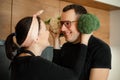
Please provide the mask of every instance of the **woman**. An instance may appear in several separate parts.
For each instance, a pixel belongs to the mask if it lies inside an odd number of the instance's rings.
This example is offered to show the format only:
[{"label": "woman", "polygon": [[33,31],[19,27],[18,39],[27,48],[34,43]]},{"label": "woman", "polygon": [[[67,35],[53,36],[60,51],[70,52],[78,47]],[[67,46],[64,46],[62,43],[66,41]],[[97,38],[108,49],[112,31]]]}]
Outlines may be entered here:
[{"label": "woman", "polygon": [[[37,16],[43,12],[39,12],[31,17],[26,17],[20,20],[17,24],[15,28],[15,33],[11,33],[7,38],[5,43],[6,53],[7,57],[12,60],[10,68],[11,70],[11,79],[14,80],[77,80],[79,79],[79,75],[81,74],[80,70],[83,69],[84,65],[87,48],[86,44],[85,45],[84,42],[86,43],[86,40],[84,41],[84,39],[82,44],[79,45],[81,54],[79,56],[78,54],[78,59],[76,59],[76,62],[72,68],[62,65],[56,64],[42,58],[41,55],[42,51],[48,46],[49,46],[49,42],[48,39],[49,35],[49,31],[47,30],[45,25],[43,21]],[[13,39],[14,35],[16,39],[16,44]],[[15,51],[17,51],[17,54],[14,54]],[[82,60],[78,60],[79,58]],[[78,65],[82,64],[81,65],[81,66]],[[83,57],[81,58],[79,57]]]}]

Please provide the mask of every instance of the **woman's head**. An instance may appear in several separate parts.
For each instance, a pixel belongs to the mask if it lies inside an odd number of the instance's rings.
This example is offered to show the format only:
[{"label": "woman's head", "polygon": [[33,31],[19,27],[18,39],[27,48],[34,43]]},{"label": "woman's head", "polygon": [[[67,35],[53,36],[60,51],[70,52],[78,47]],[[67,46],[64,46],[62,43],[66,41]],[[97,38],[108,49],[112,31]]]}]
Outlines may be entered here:
[{"label": "woman's head", "polygon": [[38,34],[39,36],[40,22],[40,18],[35,16],[33,16],[32,19],[32,21],[30,17],[22,19],[21,21],[20,19],[20,23],[19,21],[15,29],[16,35],[16,39],[18,43],[21,47],[29,47],[36,38],[37,40]]},{"label": "woman's head", "polygon": [[[26,38],[31,25],[32,21],[32,17],[26,17],[22,19],[17,23],[17,24],[15,28],[16,40],[19,45],[20,45],[24,42]],[[41,19],[39,17],[37,19]],[[41,22],[39,20],[37,21]],[[39,25],[39,27],[40,27],[40,26]]]},{"label": "woman's head", "polygon": [[[46,46],[48,46],[48,38],[49,34],[48,31],[47,32],[48,34],[45,34],[46,32],[46,27],[43,21],[42,20],[41,21],[39,17],[35,16],[31,17],[26,17],[20,20],[17,24],[15,28],[15,35],[14,34],[10,34],[7,38],[5,43],[6,53],[8,58],[10,59],[14,58],[13,57],[12,51],[13,53],[17,48],[21,47],[28,48],[33,44],[38,43],[37,45]],[[15,36],[16,40],[16,41],[19,46],[19,47],[14,43],[13,36]],[[46,42],[41,45],[42,44],[38,44],[40,43],[42,39],[40,38],[43,38]],[[44,35],[44,38],[43,36]]]}]

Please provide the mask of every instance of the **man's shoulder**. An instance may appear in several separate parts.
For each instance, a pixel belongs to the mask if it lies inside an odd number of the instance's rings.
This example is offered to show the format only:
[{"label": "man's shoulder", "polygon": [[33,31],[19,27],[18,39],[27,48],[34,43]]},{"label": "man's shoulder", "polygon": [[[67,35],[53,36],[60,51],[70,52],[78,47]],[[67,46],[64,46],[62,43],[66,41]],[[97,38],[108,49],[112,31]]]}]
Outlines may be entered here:
[{"label": "man's shoulder", "polygon": [[94,36],[90,37],[92,38],[90,42],[90,45],[100,46],[101,47],[109,47],[109,46],[106,42],[101,39]]}]

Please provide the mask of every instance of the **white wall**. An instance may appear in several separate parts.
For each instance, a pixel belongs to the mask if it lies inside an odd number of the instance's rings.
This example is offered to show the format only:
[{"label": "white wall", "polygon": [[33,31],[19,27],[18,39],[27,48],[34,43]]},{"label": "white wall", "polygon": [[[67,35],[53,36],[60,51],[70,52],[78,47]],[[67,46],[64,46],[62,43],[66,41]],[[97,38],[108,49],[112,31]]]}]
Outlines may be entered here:
[{"label": "white wall", "polygon": [[115,6],[120,7],[120,0],[94,0],[100,2],[111,5]]},{"label": "white wall", "polygon": [[110,72],[109,79],[107,80],[120,80],[120,47],[116,46],[112,46],[114,47],[111,47],[112,53],[112,68]]},{"label": "white wall", "polygon": [[115,10],[117,11],[111,11],[110,14],[110,40],[112,55],[112,68],[110,72],[109,79],[107,80],[120,80],[120,10]]},{"label": "white wall", "polygon": [[120,10],[114,10],[116,11],[111,11],[110,14],[110,41],[112,46],[120,46]]}]

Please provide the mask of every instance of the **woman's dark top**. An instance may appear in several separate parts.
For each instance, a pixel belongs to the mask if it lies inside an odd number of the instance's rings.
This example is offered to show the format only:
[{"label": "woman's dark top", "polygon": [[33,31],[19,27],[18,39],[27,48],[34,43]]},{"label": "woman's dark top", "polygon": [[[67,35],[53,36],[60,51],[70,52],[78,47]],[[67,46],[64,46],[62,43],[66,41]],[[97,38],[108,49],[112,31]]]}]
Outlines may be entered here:
[{"label": "woman's dark top", "polygon": [[[71,55],[71,51],[69,56],[68,54],[65,56],[68,56],[68,60],[67,61],[67,57],[65,61],[66,63],[69,59],[70,56],[73,56],[70,61],[71,61],[73,62],[70,62],[65,65],[61,65],[54,63],[51,62],[39,56],[27,56],[21,57],[17,56],[22,52],[17,51],[19,52],[13,60],[11,64],[11,79],[14,80],[78,80],[82,70],[84,67],[85,59],[86,61],[87,46],[86,46],[83,44],[77,44],[76,48],[78,49],[77,52],[81,54],[77,54],[76,53],[75,51],[74,54],[72,54]],[[75,56],[74,56],[75,53],[77,55]],[[75,60],[72,61],[72,59],[73,59]],[[24,51],[25,50],[21,51],[24,52]],[[30,53],[32,52],[27,52]],[[73,49],[74,51],[74,48]],[[68,66],[69,65],[71,66]]]}]

